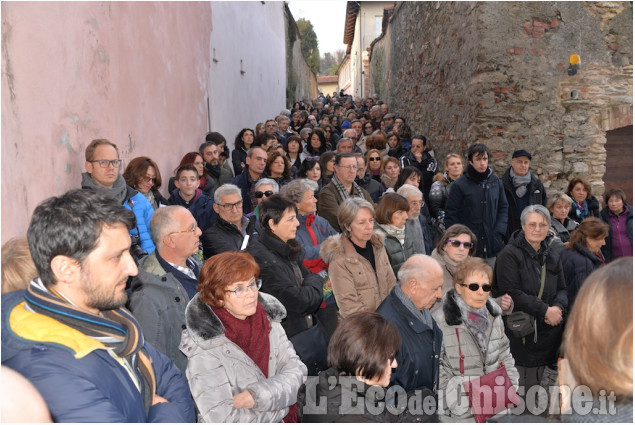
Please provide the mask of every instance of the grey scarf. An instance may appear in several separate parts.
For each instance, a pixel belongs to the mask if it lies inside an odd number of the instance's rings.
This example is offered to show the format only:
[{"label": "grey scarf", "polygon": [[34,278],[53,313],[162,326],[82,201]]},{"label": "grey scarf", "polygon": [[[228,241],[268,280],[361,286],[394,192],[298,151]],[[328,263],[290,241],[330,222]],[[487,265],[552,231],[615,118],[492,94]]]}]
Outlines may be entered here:
[{"label": "grey scarf", "polygon": [[455,300],[460,309],[463,321],[477,341],[479,347],[484,359],[486,355],[488,343],[487,329],[489,324],[489,313],[485,304],[481,309],[476,310],[468,306],[459,294],[455,292],[454,295]]},{"label": "grey scarf", "polygon": [[85,172],[86,173],[82,173],[82,180],[81,185],[83,189],[90,189],[98,193],[100,193],[115,199],[120,203],[118,204],[122,204],[126,201],[127,189],[127,185],[124,179],[120,173],[117,177],[117,179],[114,183],[112,188],[108,188],[98,185],[92,178],[90,174]]},{"label": "grey scarf", "polygon": [[405,226],[401,228],[399,228],[391,224],[378,224],[379,227],[385,231],[388,235],[392,236],[398,240],[402,246],[403,248],[405,241]]},{"label": "grey scarf", "polygon": [[526,176],[517,176],[510,167],[510,175],[512,179],[512,182],[516,190],[516,194],[518,198],[522,198],[526,195],[527,191],[527,186],[531,180],[531,172],[527,172]]},{"label": "grey scarf", "polygon": [[399,283],[393,288],[397,297],[407,309],[411,313],[423,323],[429,327],[433,328],[433,319],[428,309],[418,310],[408,296],[403,292]]},{"label": "grey scarf", "polygon": [[360,198],[365,199],[361,189],[356,182],[352,182],[352,189],[354,194],[352,195],[348,192],[342,183],[338,178],[336,174],[333,174],[331,181],[337,189],[339,193],[343,200],[350,198],[351,196],[355,196]]},{"label": "grey scarf", "polygon": [[154,195],[151,189],[147,193],[143,194],[146,198],[154,210],[155,210],[158,208],[156,204]]}]

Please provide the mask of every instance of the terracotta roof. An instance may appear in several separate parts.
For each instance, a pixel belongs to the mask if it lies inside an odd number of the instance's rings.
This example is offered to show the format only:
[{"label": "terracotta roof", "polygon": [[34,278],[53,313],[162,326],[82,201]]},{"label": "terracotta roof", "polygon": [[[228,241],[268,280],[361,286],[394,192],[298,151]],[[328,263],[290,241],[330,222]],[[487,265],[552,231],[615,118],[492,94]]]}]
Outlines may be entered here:
[{"label": "terracotta roof", "polygon": [[329,75],[327,76],[318,76],[317,79],[318,84],[322,84],[337,83],[338,81],[338,76],[336,75]]},{"label": "terracotta roof", "polygon": [[349,53],[354,38],[355,24],[356,20],[360,7],[360,2],[354,1],[348,1],[346,11],[346,18],[344,34],[343,42],[348,45],[347,53]]}]

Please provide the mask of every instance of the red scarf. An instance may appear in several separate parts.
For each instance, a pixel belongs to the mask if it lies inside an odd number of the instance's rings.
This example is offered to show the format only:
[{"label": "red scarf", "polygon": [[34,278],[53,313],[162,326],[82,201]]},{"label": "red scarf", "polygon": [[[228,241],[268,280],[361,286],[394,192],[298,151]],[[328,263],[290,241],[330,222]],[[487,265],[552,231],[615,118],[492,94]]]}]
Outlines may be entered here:
[{"label": "red scarf", "polygon": [[268,369],[270,349],[270,345],[268,336],[271,330],[271,326],[264,308],[259,301],[257,305],[257,310],[255,314],[246,318],[245,320],[241,320],[235,317],[224,308],[211,307],[221,321],[225,328],[225,336],[241,348],[247,356],[251,358],[261,370],[266,378],[268,375]]},{"label": "red scarf", "polygon": [[[328,265],[323,261],[321,257],[318,257],[314,259],[304,259],[303,262],[305,266],[309,270],[314,273],[318,273],[324,270],[328,269]],[[307,214],[306,219],[306,227],[311,239],[314,246],[317,246],[318,244],[317,238],[312,227],[313,223],[314,223],[316,218],[315,214]]]}]

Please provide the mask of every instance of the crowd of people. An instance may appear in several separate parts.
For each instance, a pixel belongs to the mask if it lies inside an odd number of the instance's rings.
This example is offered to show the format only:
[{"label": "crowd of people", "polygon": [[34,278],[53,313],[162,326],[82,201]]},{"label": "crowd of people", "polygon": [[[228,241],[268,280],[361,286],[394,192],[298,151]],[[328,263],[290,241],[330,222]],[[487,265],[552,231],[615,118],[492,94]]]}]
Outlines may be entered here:
[{"label": "crowd of people", "polygon": [[[530,169],[532,154],[524,148],[510,152],[510,166],[500,178],[489,165],[490,150],[478,142],[437,162],[431,144],[383,101],[336,95],[300,101],[277,116],[237,132],[231,152],[222,133],[209,132],[196,151],[187,152],[169,175],[166,194],[161,171],[152,157],[138,156],[124,165],[115,143],[97,138],[87,146],[80,188],[42,202],[34,211],[26,237],[12,240],[2,246],[2,376],[25,381],[14,385],[34,394],[34,411],[9,410],[12,420],[91,422],[206,422],[459,421],[480,419],[466,399],[467,381],[503,371],[512,389],[524,397],[533,387],[588,385],[598,406],[609,391],[616,396],[616,411],[600,417],[602,421],[632,420],[632,207],[622,189],[606,191],[603,210],[584,177],[573,177],[565,192],[548,193]],[[432,410],[397,409],[404,400],[383,400],[384,389],[399,387],[405,399],[432,400]],[[354,408],[344,402],[351,395],[383,405],[383,411]],[[551,390],[535,401],[545,416],[556,404]],[[570,395],[559,399],[566,408],[573,409]],[[493,412],[503,418],[513,404]]]}]

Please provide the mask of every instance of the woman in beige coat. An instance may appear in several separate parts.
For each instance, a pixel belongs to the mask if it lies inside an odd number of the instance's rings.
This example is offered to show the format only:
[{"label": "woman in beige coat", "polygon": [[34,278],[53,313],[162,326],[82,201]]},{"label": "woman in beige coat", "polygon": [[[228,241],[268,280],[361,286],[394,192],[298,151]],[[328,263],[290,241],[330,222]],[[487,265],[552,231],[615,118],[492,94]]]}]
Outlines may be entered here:
[{"label": "woman in beige coat", "polygon": [[270,295],[257,292],[260,285],[258,266],[249,253],[227,252],[216,255],[207,261],[201,271],[199,281],[199,292],[188,304],[186,311],[186,328],[183,332],[180,349],[188,358],[186,376],[199,413],[199,422],[215,423],[236,422],[297,422],[297,393],[307,374],[306,366],[301,362],[280,323],[287,313],[282,304]]},{"label": "woman in beige coat", "polygon": [[379,305],[392,289],[397,281],[383,245],[383,237],[374,231],[374,209],[371,203],[361,198],[349,198],[341,204],[338,210],[338,221],[343,232],[342,234],[332,236],[322,243],[320,254],[324,261],[329,264],[329,275],[335,298],[339,308],[338,317],[342,319],[355,312],[362,311],[375,311]]},{"label": "woman in beige coat", "polygon": [[519,378],[511,352],[502,317],[502,311],[498,304],[490,298],[492,270],[481,258],[470,257],[459,264],[456,268],[453,275],[454,288],[444,295],[442,309],[435,311],[433,316],[443,333],[440,360],[439,391],[446,398],[438,403],[446,409],[438,413],[442,422],[456,422],[460,420],[474,420],[467,398],[458,399],[463,392],[462,383],[494,371],[503,364],[514,387],[518,390]]}]

